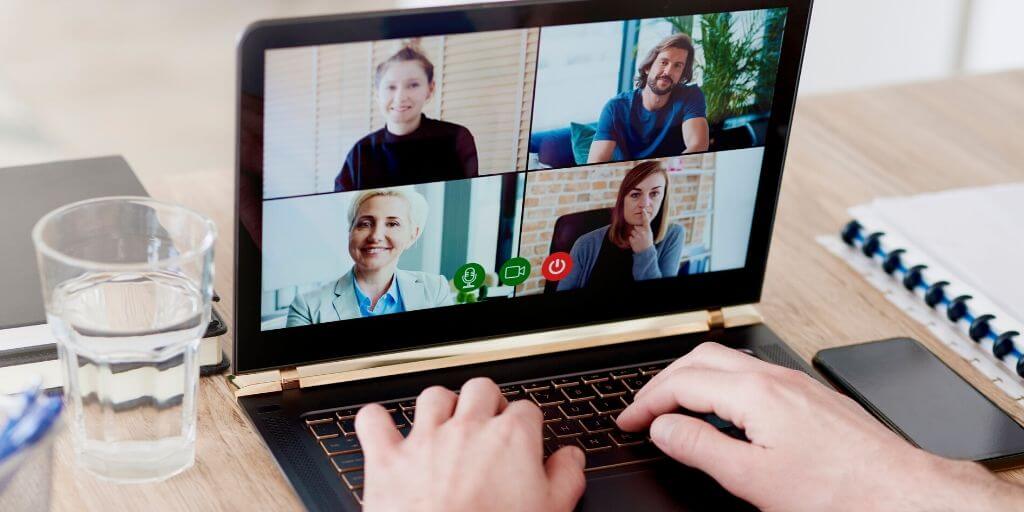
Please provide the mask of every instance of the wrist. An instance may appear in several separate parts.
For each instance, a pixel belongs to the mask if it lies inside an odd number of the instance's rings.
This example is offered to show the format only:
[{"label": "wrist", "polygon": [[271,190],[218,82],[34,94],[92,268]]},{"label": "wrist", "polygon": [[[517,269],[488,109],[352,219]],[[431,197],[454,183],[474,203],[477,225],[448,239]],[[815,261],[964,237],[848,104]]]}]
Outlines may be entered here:
[{"label": "wrist", "polygon": [[1024,490],[1002,480],[977,463],[942,458],[920,450],[914,450],[918,453],[911,469],[905,473],[901,480],[909,485],[904,492],[907,499],[895,501],[905,505],[896,509],[961,512],[1000,510],[1018,510],[1024,507]]}]

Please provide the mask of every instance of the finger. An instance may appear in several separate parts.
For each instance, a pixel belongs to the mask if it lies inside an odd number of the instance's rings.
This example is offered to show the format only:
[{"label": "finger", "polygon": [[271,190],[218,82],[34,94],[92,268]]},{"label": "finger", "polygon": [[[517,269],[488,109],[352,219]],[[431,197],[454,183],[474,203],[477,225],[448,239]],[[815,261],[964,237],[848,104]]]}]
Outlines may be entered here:
[{"label": "finger", "polygon": [[507,402],[496,384],[489,378],[478,377],[469,380],[462,387],[454,415],[460,418],[491,418],[506,407]]},{"label": "finger", "polygon": [[452,391],[440,386],[433,386],[422,391],[416,401],[414,429],[428,429],[437,427],[452,417],[458,397]]},{"label": "finger", "polygon": [[677,412],[680,407],[696,412],[711,412],[743,428],[745,415],[759,412],[765,405],[757,399],[764,395],[761,387],[768,384],[764,376],[757,374],[726,372],[718,370],[699,368],[681,368],[657,385],[648,389],[646,393],[636,396],[633,402],[617,418],[618,427],[628,431],[637,431],[648,427],[655,418],[663,414]]},{"label": "finger", "polygon": [[573,446],[564,446],[552,454],[545,463],[545,470],[548,477],[549,487],[549,501],[552,505],[551,510],[571,510],[581,497],[585,489],[585,479],[584,475],[585,459],[584,453],[580,448]]},{"label": "finger", "polygon": [[697,367],[736,372],[774,372],[780,368],[760,360],[750,355],[714,342],[706,342],[699,345],[682,357],[673,362],[666,368],[653,377],[638,393],[643,393],[646,389],[653,388],[669,377],[674,371],[680,368],[690,368]]},{"label": "finger", "polygon": [[371,404],[361,408],[356,415],[355,423],[357,437],[368,460],[380,457],[386,457],[389,452],[404,439],[399,432],[386,409],[378,404]]},{"label": "finger", "polygon": [[645,209],[646,210],[642,210],[642,221],[643,219],[644,226],[649,228],[651,221],[651,216],[649,212]]},{"label": "finger", "polygon": [[743,488],[743,482],[752,476],[762,474],[759,468],[764,457],[764,448],[729,437],[706,422],[699,419],[677,414],[667,414],[658,417],[651,426],[651,437],[656,446],[672,458],[684,464],[704,471],[730,491],[736,492]]}]

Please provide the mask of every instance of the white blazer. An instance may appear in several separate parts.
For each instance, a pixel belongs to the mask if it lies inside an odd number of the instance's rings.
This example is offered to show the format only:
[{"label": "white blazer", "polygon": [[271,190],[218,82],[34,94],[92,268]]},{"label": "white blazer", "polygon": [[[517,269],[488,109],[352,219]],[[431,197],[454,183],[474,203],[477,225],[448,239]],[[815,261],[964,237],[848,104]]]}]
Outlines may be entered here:
[{"label": "white blazer", "polygon": [[[330,322],[360,317],[360,310],[355,294],[351,269],[339,279],[307,293],[297,295],[289,307],[286,325],[287,327]],[[449,284],[444,276],[422,272],[396,269],[395,275],[405,310],[410,311],[454,304],[453,295],[450,290]]]}]

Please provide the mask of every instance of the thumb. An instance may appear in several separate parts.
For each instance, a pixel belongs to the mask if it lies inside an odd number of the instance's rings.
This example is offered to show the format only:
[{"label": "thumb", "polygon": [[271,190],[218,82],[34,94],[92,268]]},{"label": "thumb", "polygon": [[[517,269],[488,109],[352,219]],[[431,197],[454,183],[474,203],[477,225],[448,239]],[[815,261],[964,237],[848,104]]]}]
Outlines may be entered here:
[{"label": "thumb", "polygon": [[568,511],[573,509],[584,492],[586,482],[583,471],[585,464],[585,456],[580,448],[573,446],[564,446],[551,455],[546,462],[545,467],[549,482],[549,493],[552,505],[552,510]]},{"label": "thumb", "polygon": [[669,456],[684,464],[698,469],[706,473],[735,494],[737,487],[750,478],[750,474],[758,474],[759,459],[757,450],[764,450],[752,444],[735,439],[719,431],[709,423],[698,418],[677,414],[666,414],[657,417],[651,424],[650,434],[655,445]]}]

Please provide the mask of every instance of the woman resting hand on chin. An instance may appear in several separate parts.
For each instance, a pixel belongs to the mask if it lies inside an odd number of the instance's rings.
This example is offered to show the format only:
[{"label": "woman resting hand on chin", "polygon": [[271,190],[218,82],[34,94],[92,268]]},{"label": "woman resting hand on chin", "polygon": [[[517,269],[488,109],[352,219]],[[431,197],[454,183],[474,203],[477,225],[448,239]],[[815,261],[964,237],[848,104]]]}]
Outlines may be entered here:
[{"label": "woman resting hand on chin", "polygon": [[676,276],[679,270],[684,238],[684,228],[667,220],[669,175],[659,161],[645,161],[627,172],[619,188],[615,205],[611,211],[612,223],[580,236],[569,251],[573,261],[572,271],[558,285],[558,291],[587,287],[620,291],[630,282]]}]

